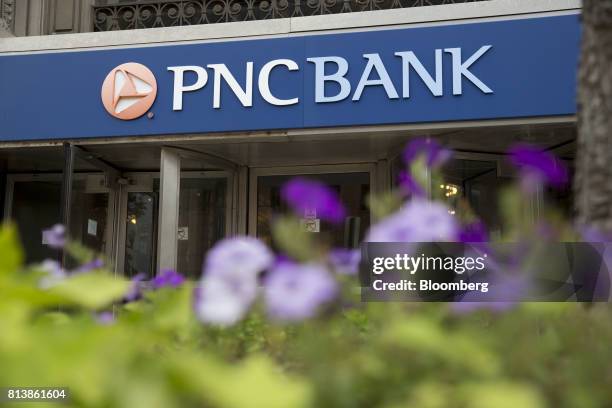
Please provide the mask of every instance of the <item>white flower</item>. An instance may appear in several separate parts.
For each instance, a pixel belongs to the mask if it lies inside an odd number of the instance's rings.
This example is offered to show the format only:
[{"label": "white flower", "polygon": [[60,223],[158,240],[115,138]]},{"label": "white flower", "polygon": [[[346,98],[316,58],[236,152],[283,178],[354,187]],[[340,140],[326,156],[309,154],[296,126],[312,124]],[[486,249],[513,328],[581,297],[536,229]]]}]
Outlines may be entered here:
[{"label": "white flower", "polygon": [[218,275],[249,278],[255,276],[262,271],[268,268],[272,263],[274,258],[272,253],[262,242],[255,238],[251,237],[236,237],[222,240],[211,249],[204,265],[203,276]]},{"label": "white flower", "polygon": [[45,259],[40,265],[40,269],[47,273],[41,278],[39,282],[39,287],[42,289],[47,289],[57,284],[66,278],[67,276],[66,272],[57,261],[50,259]]},{"label": "white flower", "polygon": [[202,280],[196,300],[196,314],[202,322],[222,326],[230,326],[240,321],[247,312],[257,293],[257,284],[256,280],[244,280],[237,286],[229,280],[219,276],[211,276]]}]

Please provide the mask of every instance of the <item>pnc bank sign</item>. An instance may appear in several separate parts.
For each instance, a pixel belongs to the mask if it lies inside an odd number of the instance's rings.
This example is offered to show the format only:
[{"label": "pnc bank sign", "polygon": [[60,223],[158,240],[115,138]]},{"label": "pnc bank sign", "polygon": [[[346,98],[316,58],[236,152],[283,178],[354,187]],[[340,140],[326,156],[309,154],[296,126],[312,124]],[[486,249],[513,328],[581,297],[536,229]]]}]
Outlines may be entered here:
[{"label": "pnc bank sign", "polygon": [[[463,95],[464,83],[470,83],[483,94],[492,94],[494,90],[470,69],[490,52],[492,45],[483,45],[472,53],[464,53],[461,47],[435,49],[431,55],[417,55],[412,51],[397,51],[389,58],[378,53],[362,53],[363,63],[360,67],[350,67],[348,59],[338,56],[307,57],[305,63],[314,64],[314,76],[303,80],[312,83],[314,103],[323,104],[349,100],[357,103],[371,87],[381,87],[389,100],[409,99],[411,95],[411,79],[418,79],[434,97],[445,96],[444,77],[451,77],[452,96]],[[274,70],[298,71],[302,68],[296,59],[274,59],[267,62],[255,73],[253,61],[246,62],[244,74],[235,74],[224,63],[212,63],[205,66],[191,65],[167,67],[167,71],[173,75],[172,111],[184,110],[183,96],[187,93],[196,92],[207,86],[212,87],[212,99],[210,103],[213,109],[222,109],[221,87],[226,85],[243,107],[253,107],[254,101],[253,95],[256,91],[267,104],[280,107],[299,104],[302,98],[298,95],[289,97],[275,94],[271,85],[271,75]],[[157,80],[152,71],[144,65],[129,61],[114,68],[106,77],[102,85],[101,98],[105,109],[113,117],[124,120],[136,119],[148,112],[157,97]],[[388,64],[400,64],[401,76],[392,78]],[[359,79],[351,83],[348,77],[349,68],[360,70]],[[422,61],[423,57],[433,59],[432,69],[427,69]]]},{"label": "pnc bank sign", "polygon": [[[577,61],[580,47],[580,22],[578,14],[540,17],[523,17],[515,19],[411,26],[335,32],[304,33],[197,42],[161,43],[142,46],[32,53],[0,54],[0,141],[37,140],[57,140],[164,135],[207,135],[215,133],[287,131],[375,126],[401,126],[476,121],[573,116],[576,112],[576,93]],[[17,82],[11,78],[28,78]]]}]

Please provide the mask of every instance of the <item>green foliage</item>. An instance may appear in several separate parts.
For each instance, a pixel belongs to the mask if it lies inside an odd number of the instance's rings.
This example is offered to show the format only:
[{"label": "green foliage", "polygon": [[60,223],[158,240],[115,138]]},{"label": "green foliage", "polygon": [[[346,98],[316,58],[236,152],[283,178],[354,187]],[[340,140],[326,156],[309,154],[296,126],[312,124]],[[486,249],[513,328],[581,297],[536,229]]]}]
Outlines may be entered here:
[{"label": "green foliage", "polygon": [[284,216],[279,218],[273,223],[272,227],[275,243],[279,249],[293,258],[299,261],[306,262],[310,260],[315,260],[321,258],[325,252],[320,242],[315,241],[313,234],[308,233],[302,228],[298,219],[294,217]]},{"label": "green foliage", "polygon": [[[14,227],[6,226],[0,229],[0,386],[70,387],[71,399],[67,406],[84,407],[157,408],[217,407],[221,408],[352,407],[484,408],[605,407],[612,401],[612,323],[612,308],[607,303],[584,306],[580,304],[524,303],[503,314],[484,309],[470,314],[457,314],[448,304],[360,303],[351,277],[344,278],[343,299],[320,318],[282,326],[269,321],[259,312],[260,304],[238,325],[226,329],[202,325],[193,313],[193,284],[145,292],[141,300],[125,304],[121,300],[131,283],[102,269],[72,276],[43,290],[39,283],[43,273],[39,266],[25,267]],[[277,247],[301,262],[323,258],[326,249],[301,228],[297,219],[283,216],[272,225]],[[533,212],[516,189],[507,189],[501,201],[507,224],[505,240],[529,237],[537,244],[532,222]],[[381,218],[396,210],[402,202],[398,194],[392,193],[370,199],[374,217]],[[555,214],[547,212],[549,224],[561,237],[573,238],[571,230]],[[83,263],[95,259],[95,254],[72,242],[68,248],[73,258]],[[116,320],[108,325],[99,322],[99,312],[113,312]],[[21,402],[14,407],[29,406]]]},{"label": "green foliage", "polygon": [[377,195],[372,194],[368,196],[368,205],[375,220],[380,220],[390,215],[399,209],[403,203],[402,198],[396,191],[392,191]]},{"label": "green foliage", "polygon": [[123,280],[117,279],[108,273],[92,272],[76,275],[50,288],[49,293],[56,296],[60,302],[80,306],[87,309],[96,310],[108,305],[113,301],[120,298],[125,294],[129,287],[129,283]]}]

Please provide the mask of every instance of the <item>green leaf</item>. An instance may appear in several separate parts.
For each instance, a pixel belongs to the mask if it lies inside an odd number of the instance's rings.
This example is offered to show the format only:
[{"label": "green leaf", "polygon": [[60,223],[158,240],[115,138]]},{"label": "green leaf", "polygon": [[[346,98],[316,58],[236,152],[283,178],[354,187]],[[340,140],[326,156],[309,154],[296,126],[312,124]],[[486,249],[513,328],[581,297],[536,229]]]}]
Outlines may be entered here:
[{"label": "green leaf", "polygon": [[296,408],[308,406],[311,398],[311,390],[307,383],[284,374],[267,358],[263,356],[252,356],[237,366],[233,367],[222,365],[211,359],[195,359],[180,362],[181,378],[190,382],[200,390],[205,398],[211,402],[213,406],[225,408],[285,408],[289,407]]},{"label": "green leaf", "polygon": [[13,224],[4,224],[0,229],[0,276],[4,274],[11,274],[17,272],[22,265],[24,257],[22,249],[19,243],[18,234],[16,228]]},{"label": "green leaf", "polygon": [[370,209],[375,220],[380,220],[390,215],[400,209],[402,202],[402,198],[399,193],[395,191],[392,191],[381,194],[373,194],[369,196],[367,202]]},{"label": "green leaf", "polygon": [[535,388],[531,386],[512,382],[499,381],[488,383],[470,384],[463,386],[461,392],[466,407],[471,408],[488,408],[492,407],[501,408],[513,408],[517,407],[526,408],[542,408],[546,406],[542,398]]},{"label": "green leaf", "polygon": [[275,243],[281,250],[297,260],[305,262],[309,261],[313,261],[321,257],[323,253],[323,248],[315,240],[313,234],[305,231],[300,224],[299,220],[293,217],[287,216],[277,219],[272,226],[272,231]]},{"label": "green leaf", "polygon": [[106,273],[96,272],[79,274],[74,276],[49,289],[49,292],[58,295],[66,301],[89,309],[99,309],[121,298],[126,292],[130,286],[130,282],[113,276]]}]

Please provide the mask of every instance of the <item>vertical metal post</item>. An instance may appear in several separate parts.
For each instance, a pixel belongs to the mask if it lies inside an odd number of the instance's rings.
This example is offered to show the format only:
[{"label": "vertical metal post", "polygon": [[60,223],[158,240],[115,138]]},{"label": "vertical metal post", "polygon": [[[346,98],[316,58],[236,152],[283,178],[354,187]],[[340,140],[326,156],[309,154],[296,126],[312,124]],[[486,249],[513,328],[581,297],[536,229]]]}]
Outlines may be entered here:
[{"label": "vertical metal post", "polygon": [[178,153],[170,149],[161,148],[160,177],[159,209],[158,248],[157,254],[158,266],[158,270],[167,269],[176,269],[177,265],[177,255],[178,243],[177,239],[179,208],[180,178],[180,157]]},{"label": "vertical metal post", "polygon": [[[63,143],[64,153],[64,165],[63,170],[60,209],[60,222],[65,226],[67,234],[69,234],[72,193],[73,175],[75,156],[75,151],[73,145],[69,143]],[[62,250],[61,259],[63,264],[65,264],[65,254]]]}]

